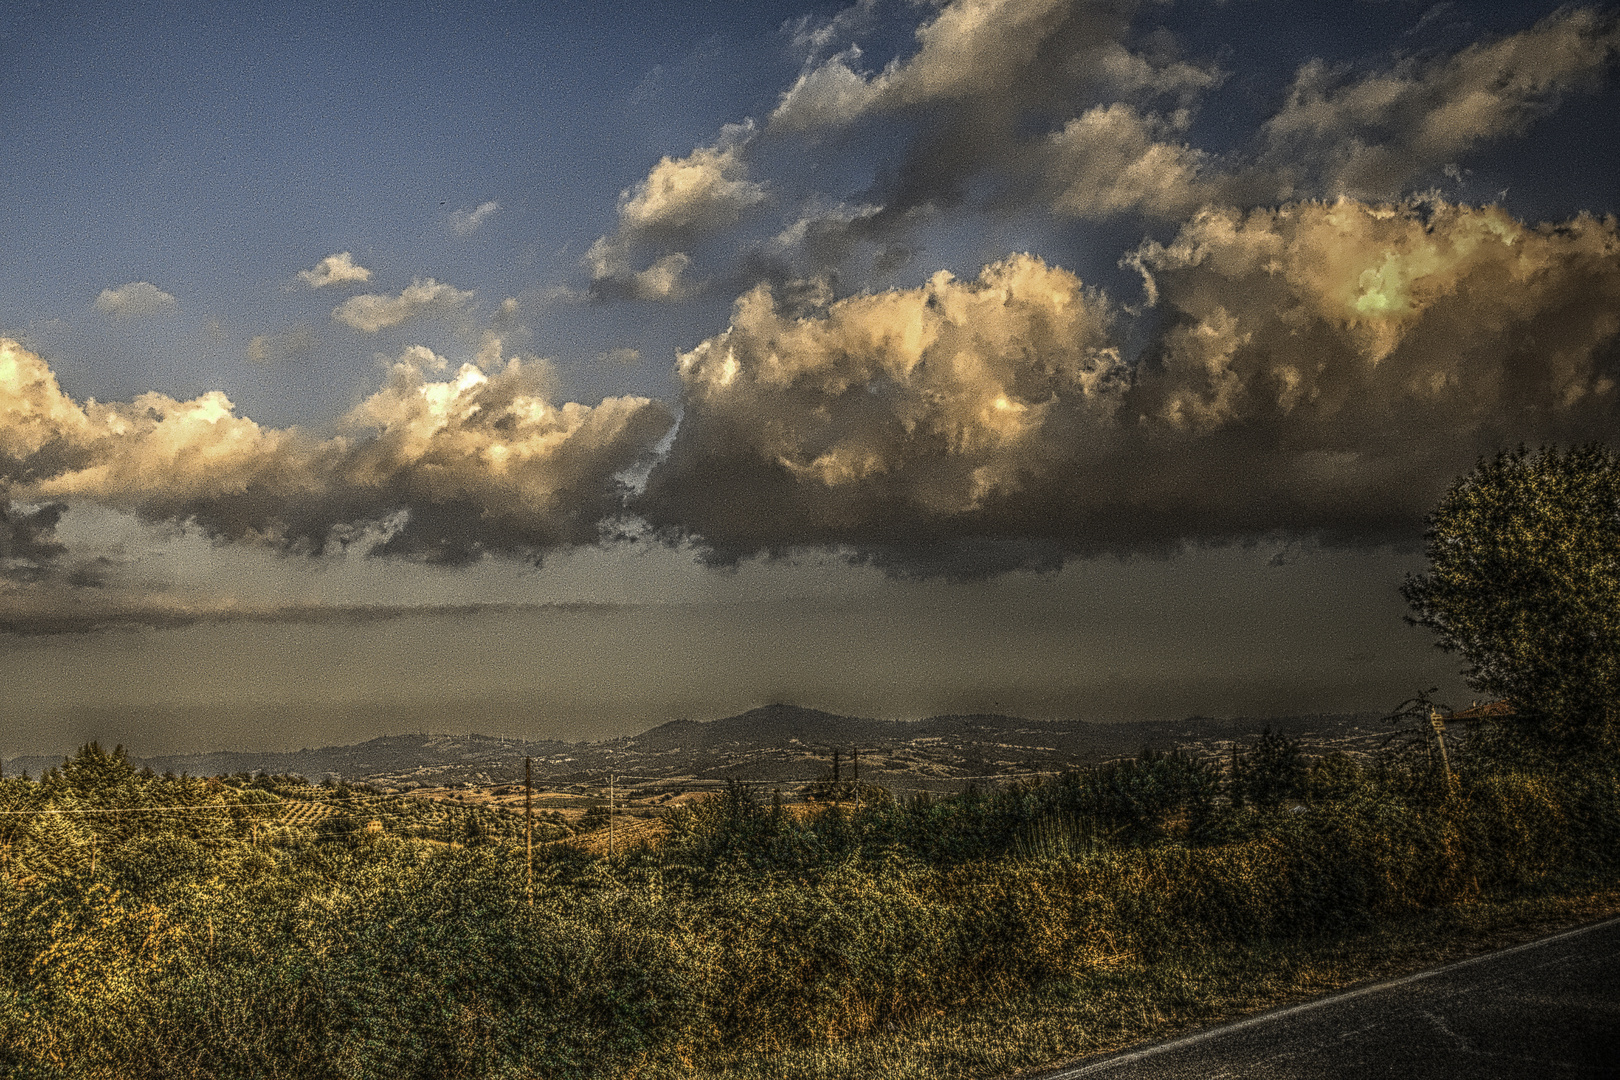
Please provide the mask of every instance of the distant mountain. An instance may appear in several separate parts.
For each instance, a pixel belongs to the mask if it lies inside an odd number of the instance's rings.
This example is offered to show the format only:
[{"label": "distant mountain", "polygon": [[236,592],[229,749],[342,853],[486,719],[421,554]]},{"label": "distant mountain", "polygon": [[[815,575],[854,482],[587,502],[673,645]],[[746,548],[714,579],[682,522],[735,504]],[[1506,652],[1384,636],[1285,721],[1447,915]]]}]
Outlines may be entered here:
[{"label": "distant mountain", "polygon": [[795,742],[814,747],[915,738],[915,722],[875,720],[843,716],[800,706],[776,704],[750,710],[742,714],[708,722],[685,720],[672,721],[620,741],[623,745],[649,752],[713,750],[729,746],[785,746]]},{"label": "distant mountain", "polygon": [[[1375,713],[1141,722],[1044,721],[996,714],[940,715],[912,722],[861,718],[777,703],[713,721],[674,720],[636,735],[598,742],[528,741],[489,735],[392,735],[356,744],[285,752],[213,752],[130,759],[155,771],[200,776],[263,772],[297,774],[315,782],[329,777],[393,787],[508,784],[522,779],[524,757],[533,758],[535,780],[554,784],[605,782],[606,774],[700,780],[743,779],[782,781],[813,779],[828,767],[834,750],[862,756],[866,775],[875,779],[926,776],[944,778],[1057,769],[1133,755],[1146,748],[1168,750],[1180,747],[1205,755],[1225,753],[1233,742],[1249,742],[1267,726],[1317,747],[1368,749],[1386,733]],[[7,776],[26,770],[35,777],[61,763],[60,757],[30,756],[6,761]]]}]

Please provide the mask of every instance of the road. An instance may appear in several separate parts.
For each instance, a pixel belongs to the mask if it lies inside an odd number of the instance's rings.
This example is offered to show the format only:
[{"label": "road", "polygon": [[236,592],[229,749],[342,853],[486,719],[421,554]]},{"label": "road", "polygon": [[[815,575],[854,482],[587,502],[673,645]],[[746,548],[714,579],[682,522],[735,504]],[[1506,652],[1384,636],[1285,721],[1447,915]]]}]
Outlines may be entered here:
[{"label": "road", "polygon": [[1415,1080],[1538,1080],[1542,1078],[1620,1078],[1620,918],[1497,952],[1267,1013],[1155,1045],[1083,1062],[1041,1076],[1038,1080],[1217,1080],[1325,1080],[1336,1078],[1400,1077]]}]

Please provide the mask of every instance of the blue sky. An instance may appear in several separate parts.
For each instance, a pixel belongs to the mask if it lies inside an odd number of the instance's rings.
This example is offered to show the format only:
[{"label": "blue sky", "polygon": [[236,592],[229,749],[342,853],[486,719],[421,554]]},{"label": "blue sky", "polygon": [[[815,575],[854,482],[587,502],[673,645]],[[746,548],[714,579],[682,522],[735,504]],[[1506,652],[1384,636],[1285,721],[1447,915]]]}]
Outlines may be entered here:
[{"label": "blue sky", "polygon": [[[596,731],[744,708],[770,697],[902,717],[947,708],[1118,715],[1377,707],[1453,670],[1400,621],[1395,584],[1414,568],[1422,513],[1476,456],[1513,443],[1597,438],[1615,430],[1617,149],[1614,10],[1544,4],[897,1],[845,4],[398,5],[10,4],[0,14],[0,337],[9,341],[3,458],[8,530],[0,682],[38,716],[2,753],[88,734],[119,704],[285,703],[388,693],[455,726],[460,702],[494,700],[557,731]],[[559,603],[592,634],[663,640],[672,610],[695,611],[685,652],[646,645],[647,671],[571,654],[551,682],[510,679],[512,648],[538,665],[555,654]],[[293,655],[309,627],[348,627],[349,673],[250,675],[252,657]],[[841,685],[836,657],[879,627],[939,662]],[[1166,655],[1207,652],[1179,612],[1229,603],[1234,621],[1199,693],[1180,686]],[[162,683],[62,686],[45,657],[71,653],[82,666],[162,656]],[[455,693],[384,656],[400,641],[456,661]],[[1265,626],[1281,618],[1309,642],[1279,671]],[[962,630],[964,605],[999,611],[995,640]],[[228,737],[224,728],[162,735],[186,745]],[[1125,621],[1140,650],[1112,651]]]}]

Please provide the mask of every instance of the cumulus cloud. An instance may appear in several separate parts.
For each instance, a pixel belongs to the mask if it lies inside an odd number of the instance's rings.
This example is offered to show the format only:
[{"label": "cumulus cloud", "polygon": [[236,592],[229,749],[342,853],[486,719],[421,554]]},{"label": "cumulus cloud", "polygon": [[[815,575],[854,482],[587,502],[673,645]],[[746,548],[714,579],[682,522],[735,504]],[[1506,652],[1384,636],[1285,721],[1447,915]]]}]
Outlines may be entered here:
[{"label": "cumulus cloud", "polygon": [[313,268],[299,271],[298,276],[312,289],[355,282],[370,281],[372,271],[354,263],[351,252],[346,251],[327,256]]},{"label": "cumulus cloud", "polygon": [[103,290],[94,303],[95,308],[104,314],[115,317],[138,317],[170,312],[179,309],[176,297],[145,281],[138,281]]},{"label": "cumulus cloud", "polygon": [[595,541],[602,521],[620,512],[622,486],[615,476],[640,462],[672,423],[667,407],[643,398],[608,398],[596,406],[553,403],[554,379],[546,361],[501,358],[498,340],[447,380],[429,377],[448,363],[422,346],[407,350],[392,367],[385,385],[350,411],[338,436],[319,440],[297,429],[271,429],[240,415],[217,390],[185,402],[149,392],[128,403],[75,402],[62,393],[48,364],[12,340],[0,342],[0,491],[14,501],[38,505],[84,501],[136,513],[148,520],[193,523],[213,536],[317,553],[336,543],[361,541],[381,552],[455,564],[491,551],[536,555],[558,547]]},{"label": "cumulus cloud", "polygon": [[949,525],[1023,489],[1028,471],[1052,466],[1051,447],[1071,440],[1081,444],[1116,411],[1125,369],[1108,336],[1113,316],[1106,302],[1067,272],[1022,255],[986,268],[977,281],[961,282],[942,272],[920,289],[853,297],[832,304],[822,317],[800,317],[782,310],[768,288],[760,287],[738,301],[729,330],[678,358],[683,420],[667,458],[655,467],[635,507],[665,533],[696,534],[723,559],[802,545],[912,543],[921,548],[951,532]]},{"label": "cumulus cloud", "polygon": [[[897,169],[871,193],[885,210],[859,228],[869,232],[906,228],[916,208],[955,206],[967,198],[972,178],[986,172],[1014,182],[998,186],[998,199],[1020,201],[1041,190],[1050,198],[1127,165],[1134,171],[1123,183],[1142,197],[1123,192],[1085,208],[1084,215],[1150,207],[1157,213],[1187,200],[1168,197],[1166,188],[1187,186],[1183,173],[1197,168],[1197,153],[1161,141],[1165,124],[1151,119],[1145,103],[1168,96],[1181,109],[1223,80],[1219,69],[1181,59],[1167,34],[1151,38],[1146,48],[1129,43],[1134,5],[1088,0],[952,0],[916,30],[917,51],[876,71],[865,70],[862,51],[854,45],[806,69],[781,98],[767,128],[774,133],[809,133],[846,128],[870,116],[907,113],[924,119]],[[1121,124],[1134,117],[1137,131],[1125,131]],[[1072,196],[1062,212],[1077,213]],[[1163,178],[1149,174],[1161,169],[1174,170]],[[1109,130],[1094,130],[1100,121],[1110,121]],[[1117,104],[1125,113],[1106,111]]]},{"label": "cumulus cloud", "polygon": [[[629,293],[643,298],[666,299],[679,295],[678,283],[690,257],[672,248],[688,245],[736,223],[746,211],[764,202],[768,194],[766,186],[751,179],[744,151],[754,132],[751,124],[729,126],[714,146],[698,148],[679,160],[665,155],[642,182],[620,194],[616,231],[596,239],[583,260],[594,281],[627,284]],[[653,265],[638,273],[632,269],[636,260],[650,249],[660,252]]]},{"label": "cumulus cloud", "polygon": [[487,219],[500,209],[499,203],[492,200],[483,203],[471,210],[461,209],[451,215],[451,228],[458,235],[465,236],[471,234]]},{"label": "cumulus cloud", "polygon": [[424,281],[417,278],[397,296],[363,294],[350,297],[332,311],[332,318],[362,332],[373,333],[421,315],[446,312],[471,300],[474,294],[471,290],[463,291],[430,278]]},{"label": "cumulus cloud", "polygon": [[973,283],[939,277],[920,288],[845,299],[810,317],[784,312],[764,289],[740,299],[728,330],[679,358],[682,424],[635,505],[666,536],[698,540],[721,562],[806,545],[836,548],[913,573],[982,573],[1016,566],[1051,567],[1070,557],[1291,533],[1359,545],[1411,538],[1439,491],[1479,455],[1518,441],[1571,441],[1611,434],[1620,418],[1620,238],[1614,221],[1580,217],[1556,227],[1528,228],[1498,210],[1425,202],[1382,205],[1346,201],[1200,213],[1167,245],[1148,244],[1134,255],[1162,312],[1163,331],[1132,370],[1115,349],[1110,305],[1066,272],[1024,256],[991,266]]},{"label": "cumulus cloud", "polygon": [[[839,130],[884,113],[922,118],[899,163],[869,194],[883,212],[848,228],[868,234],[907,229],[917,208],[950,208],[990,190],[1001,205],[1043,204],[1062,216],[1098,219],[1129,214],[1176,221],[1205,205],[1251,205],[1314,197],[1400,198],[1487,141],[1520,134],[1569,94],[1599,87],[1612,65],[1620,36],[1615,14],[1564,8],[1524,31],[1471,45],[1447,56],[1407,56],[1373,72],[1312,62],[1299,69],[1281,107],[1249,141],[1212,156],[1186,140],[1193,107],[1224,78],[1218,67],[1181,58],[1168,34],[1141,35],[1131,26],[1138,5],[1066,0],[950,0],[918,28],[916,52],[873,71],[857,45],[812,62],[782,96],[767,129],[776,134]],[[983,174],[999,179],[987,188],[974,180]]]}]

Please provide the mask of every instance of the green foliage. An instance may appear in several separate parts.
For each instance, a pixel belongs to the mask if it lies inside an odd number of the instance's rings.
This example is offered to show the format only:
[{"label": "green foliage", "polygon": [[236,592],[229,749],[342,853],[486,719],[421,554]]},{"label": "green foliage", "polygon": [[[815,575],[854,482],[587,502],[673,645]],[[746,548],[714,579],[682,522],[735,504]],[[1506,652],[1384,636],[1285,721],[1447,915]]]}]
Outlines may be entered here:
[{"label": "green foliage", "polygon": [[[1620,874],[1620,779],[1612,767],[1530,771],[1474,769],[1438,791],[1401,767],[1375,768],[1332,754],[1301,775],[1310,810],[1284,816],[1220,802],[1216,770],[1183,755],[1153,754],[1040,782],[797,813],[740,784],[671,816],[669,842],[602,860],[565,845],[538,848],[534,906],[526,904],[522,847],[490,834],[474,845],[399,832],[307,827],[272,833],[263,814],[320,807],[352,824],[434,808],[371,793],[287,784],[288,800],[261,786],[143,777],[100,748],[87,748],[45,782],[0,781],[0,804],[25,810],[106,808],[115,814],[5,818],[15,859],[0,889],[0,1075],[44,1077],[676,1077],[750,1055],[773,1054],[910,1025],[1035,985],[1111,976],[1134,981],[1166,959],[1229,943],[1265,942],[1376,924],[1445,905],[1580,886]],[[197,812],[134,814],[136,806],[173,807],[188,799]],[[1277,762],[1297,759],[1287,740],[1270,740]],[[485,821],[469,809],[446,807],[448,821]]]},{"label": "green foliage", "polygon": [[1564,452],[1549,447],[1532,454],[1524,446],[1485,461],[1451,487],[1429,519],[1425,537],[1430,573],[1408,578],[1401,590],[1415,613],[1411,621],[1436,631],[1439,647],[1462,654],[1470,684],[1493,697],[1511,700],[1525,721],[1525,734],[1570,752],[1620,749],[1620,458],[1595,443]]}]

